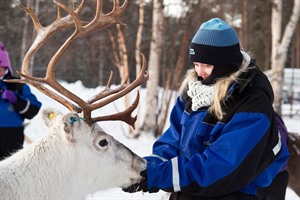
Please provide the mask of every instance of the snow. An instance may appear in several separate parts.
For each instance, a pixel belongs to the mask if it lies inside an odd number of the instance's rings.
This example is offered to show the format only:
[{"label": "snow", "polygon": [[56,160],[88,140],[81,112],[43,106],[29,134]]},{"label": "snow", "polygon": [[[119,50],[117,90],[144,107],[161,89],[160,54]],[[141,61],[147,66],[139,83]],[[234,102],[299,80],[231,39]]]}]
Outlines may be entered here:
[{"label": "snow", "polygon": [[[108,133],[127,146],[137,154],[143,157],[151,154],[152,145],[155,139],[151,134],[144,134],[137,139],[133,139],[127,136],[126,135],[128,131],[127,125],[121,122],[100,122],[100,126]],[[157,200],[164,200],[168,199],[169,195],[162,191],[155,193],[144,193],[140,192],[131,194],[123,192],[120,188],[113,188],[105,191],[99,191],[94,194],[89,194],[86,198],[86,200],[130,200],[138,199]],[[47,127],[41,122],[43,121],[39,113],[36,117],[29,121],[25,121],[26,125],[25,132],[26,136],[33,141],[37,140],[42,137],[47,131]],[[80,80],[76,82],[68,84],[69,83],[61,82],[62,85],[76,94],[85,100],[89,99],[97,93],[101,91],[102,87],[92,88],[85,88]],[[46,96],[34,88],[30,87],[32,91],[42,103],[42,109],[49,107],[55,108],[65,113],[69,113],[65,107]],[[102,108],[96,111],[93,115],[103,115],[112,114],[113,112],[122,111],[124,108],[124,100],[121,99]],[[293,118],[283,117],[290,132],[300,132],[299,114]],[[300,200],[300,198],[288,187],[286,197],[287,200]],[[142,89],[140,92],[140,107],[145,108],[145,102],[146,90]],[[142,123],[145,109],[140,109],[138,116],[140,123]],[[289,107],[285,105],[284,108],[284,113],[289,114]],[[299,111],[300,105],[294,105],[295,108]],[[132,99],[134,99],[135,92],[132,92]],[[25,143],[24,148],[30,145]]]}]

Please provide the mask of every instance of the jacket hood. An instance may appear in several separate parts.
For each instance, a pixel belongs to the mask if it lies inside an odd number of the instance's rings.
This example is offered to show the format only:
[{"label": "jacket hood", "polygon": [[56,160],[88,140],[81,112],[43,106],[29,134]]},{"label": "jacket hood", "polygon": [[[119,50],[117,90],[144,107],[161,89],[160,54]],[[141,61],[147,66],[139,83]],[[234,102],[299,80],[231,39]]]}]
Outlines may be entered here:
[{"label": "jacket hood", "polygon": [[244,66],[241,66],[247,69],[247,71],[243,72],[238,78],[238,82],[236,90],[237,89],[238,89],[240,93],[250,89],[250,88],[254,88],[262,90],[268,97],[273,104],[274,99],[274,95],[272,87],[270,82],[268,78],[259,68],[256,64],[255,60],[251,59],[250,55],[244,52],[243,51],[244,63],[243,61]]}]

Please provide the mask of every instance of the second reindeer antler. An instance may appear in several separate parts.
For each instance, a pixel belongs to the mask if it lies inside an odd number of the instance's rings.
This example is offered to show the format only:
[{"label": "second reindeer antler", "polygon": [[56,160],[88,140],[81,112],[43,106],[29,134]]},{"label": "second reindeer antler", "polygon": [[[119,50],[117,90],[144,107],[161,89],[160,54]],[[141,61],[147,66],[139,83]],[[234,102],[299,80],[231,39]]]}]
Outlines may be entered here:
[{"label": "second reindeer antler", "polygon": [[[35,13],[29,8],[21,6],[21,8],[29,14],[32,20],[37,33],[34,41],[25,56],[22,65],[22,69],[20,75],[22,79],[12,81],[27,83],[35,87],[48,96],[59,102],[70,110],[78,113],[83,112],[83,116],[89,125],[98,121],[109,120],[120,120],[126,122],[134,128],[136,117],[130,116],[138,104],[139,98],[139,92],[137,95],[132,105],[124,111],[111,115],[92,118],[91,114],[93,110],[100,108],[124,96],[148,80],[149,76],[148,72],[146,70],[145,59],[142,54],[143,62],[141,72],[133,82],[129,84],[126,81],[117,88],[113,90],[110,87],[112,80],[112,72],[105,89],[98,94],[91,100],[87,102],[62,86],[56,79],[55,75],[56,65],[60,57],[70,46],[76,39],[86,36],[89,33],[120,22],[120,17],[124,10],[127,4],[127,0],[119,7],[119,0],[114,0],[114,4],[111,12],[104,14],[102,10],[102,0],[97,0],[96,11],[94,18],[90,22],[83,24],[79,17],[79,14],[86,2],[86,0],[82,0],[78,8],[74,10],[59,2],[53,1],[57,6],[58,11],[57,18],[54,22],[46,27],[43,27]],[[47,71],[44,78],[34,77],[29,73],[29,68],[30,60],[38,49],[43,46],[49,37],[61,30],[72,26],[76,27],[73,34],[69,37],[52,57],[47,67]],[[61,17],[61,9],[62,9],[69,14],[63,17]],[[46,85],[50,86],[54,91],[49,89]]]}]

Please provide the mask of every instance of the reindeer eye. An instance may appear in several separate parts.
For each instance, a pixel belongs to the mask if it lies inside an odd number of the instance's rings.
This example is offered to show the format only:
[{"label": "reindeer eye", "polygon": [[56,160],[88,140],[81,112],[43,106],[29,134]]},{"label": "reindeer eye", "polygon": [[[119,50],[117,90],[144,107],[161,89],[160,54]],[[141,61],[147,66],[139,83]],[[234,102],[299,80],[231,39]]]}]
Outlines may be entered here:
[{"label": "reindeer eye", "polygon": [[106,139],[102,139],[104,140],[99,141],[99,145],[102,147],[106,146],[107,144],[108,146],[108,141]]}]

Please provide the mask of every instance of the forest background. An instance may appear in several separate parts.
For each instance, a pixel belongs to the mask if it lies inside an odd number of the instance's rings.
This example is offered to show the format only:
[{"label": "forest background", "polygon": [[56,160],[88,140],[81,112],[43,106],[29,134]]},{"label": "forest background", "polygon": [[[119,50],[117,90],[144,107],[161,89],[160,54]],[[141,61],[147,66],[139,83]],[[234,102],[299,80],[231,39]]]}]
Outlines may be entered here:
[{"label": "forest background", "polygon": [[[115,75],[113,83],[118,84],[125,80],[125,76],[129,73],[129,81],[134,79],[140,68],[141,58],[140,54],[144,53],[151,79],[142,87],[147,87],[148,92],[146,97],[147,104],[145,122],[132,134],[139,134],[141,129],[148,132],[153,132],[155,136],[159,136],[162,132],[166,121],[171,99],[177,89],[187,69],[193,67],[188,58],[188,48],[192,38],[202,22],[214,17],[219,17],[227,21],[239,34],[241,47],[255,58],[258,65],[263,71],[270,70],[275,63],[279,64],[279,76],[274,76],[283,78],[283,68],[300,68],[300,34],[299,9],[294,8],[300,5],[298,0],[188,0],[129,0],[127,7],[121,18],[121,24],[114,25],[92,34],[75,42],[67,52],[63,54],[57,65],[56,75],[58,79],[70,82],[81,80],[86,87],[95,87],[99,85],[106,85],[110,72],[113,71]],[[53,1],[45,0],[22,0],[18,1],[0,1],[1,12],[0,25],[0,40],[4,42],[9,53],[14,71],[20,70],[24,56],[34,39],[36,32],[29,16],[17,5],[31,6],[43,26],[51,24],[56,18],[57,9]],[[54,34],[35,55],[31,62],[31,71],[34,76],[40,77],[45,75],[47,64],[53,55],[74,30],[73,27]],[[95,10],[95,0],[88,0],[80,15],[83,20],[89,21],[93,18]],[[287,45],[284,62],[274,62],[275,50],[281,49],[279,45]],[[113,4],[113,0],[104,0],[103,5],[103,12],[107,13],[111,11]],[[289,31],[290,40],[283,40],[286,27],[291,27],[290,21],[294,22],[293,29]],[[78,5],[81,1],[59,0],[70,7]],[[282,94],[282,85],[280,82],[272,86],[280,92],[279,102],[283,99]],[[163,88],[165,92],[159,97],[158,88]],[[279,10],[280,19],[273,15]],[[281,114],[280,103],[277,107],[277,111]],[[274,30],[275,24],[278,30]],[[121,0],[120,5],[125,1]]]}]

